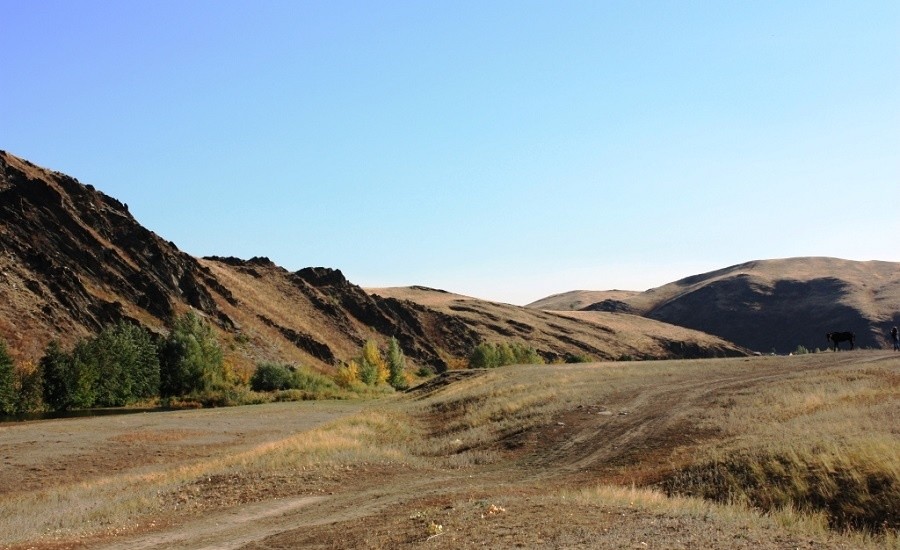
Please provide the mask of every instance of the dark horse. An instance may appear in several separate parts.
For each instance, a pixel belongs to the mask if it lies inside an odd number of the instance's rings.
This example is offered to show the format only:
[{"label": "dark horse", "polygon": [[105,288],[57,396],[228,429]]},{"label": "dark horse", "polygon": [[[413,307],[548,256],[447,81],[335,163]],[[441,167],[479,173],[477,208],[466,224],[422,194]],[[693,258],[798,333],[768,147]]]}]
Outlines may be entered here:
[{"label": "dark horse", "polygon": [[840,351],[840,342],[849,341],[850,345],[850,350],[854,350],[855,336],[853,332],[830,332],[826,334],[826,338],[832,345],[832,351]]}]

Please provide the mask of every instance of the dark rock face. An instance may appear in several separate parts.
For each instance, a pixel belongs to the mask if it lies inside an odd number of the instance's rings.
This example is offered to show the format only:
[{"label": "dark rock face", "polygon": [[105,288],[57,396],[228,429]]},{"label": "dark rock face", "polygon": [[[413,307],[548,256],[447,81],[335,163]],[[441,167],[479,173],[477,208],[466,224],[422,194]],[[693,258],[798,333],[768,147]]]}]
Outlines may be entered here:
[{"label": "dark rock face", "polygon": [[[194,258],[181,252],[136,222],[124,204],[60,173],[46,171],[14,157],[0,153],[0,249],[22,269],[33,274],[38,286],[48,290],[42,296],[51,310],[58,305],[75,323],[93,330],[124,318],[122,303],[133,303],[163,324],[172,316],[175,302],[182,302],[216,318],[218,314],[216,304],[202,280],[201,268]],[[116,297],[107,301],[104,296]]]},{"label": "dark rock face", "polygon": [[[411,302],[369,295],[360,287],[349,282],[340,270],[318,267],[309,267],[292,274],[292,282],[305,293],[319,310],[337,321],[348,333],[352,333],[353,321],[359,322],[387,338],[393,337],[397,339],[404,354],[421,364],[429,365],[438,372],[442,372],[448,368],[440,350],[455,356],[466,356],[478,341],[477,334],[460,320]],[[360,345],[366,340],[361,334],[357,341]]]},{"label": "dark rock face", "polygon": [[581,311],[599,311],[615,313],[620,313],[635,314],[637,309],[627,303],[619,300],[609,299],[604,300],[581,308]]},{"label": "dark rock face", "polygon": [[315,287],[325,287],[329,286],[342,288],[348,286],[349,283],[340,270],[336,269],[321,267],[310,267],[299,270],[295,274],[296,277]]}]

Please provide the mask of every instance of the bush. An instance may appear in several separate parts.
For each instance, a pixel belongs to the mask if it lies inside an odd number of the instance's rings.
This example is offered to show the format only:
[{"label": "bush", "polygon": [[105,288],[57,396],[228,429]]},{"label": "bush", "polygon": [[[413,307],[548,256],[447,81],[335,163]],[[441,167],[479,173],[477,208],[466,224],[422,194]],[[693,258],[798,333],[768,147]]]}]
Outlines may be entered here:
[{"label": "bush", "polygon": [[290,365],[270,363],[263,363],[258,366],[251,379],[251,390],[258,392],[279,392],[273,397],[277,401],[284,401],[304,399],[316,399],[326,397],[332,397],[340,393],[337,384],[329,378],[323,375],[311,372],[303,368],[296,368]]},{"label": "bush", "polygon": [[354,359],[339,368],[336,374],[335,379],[338,385],[345,388],[350,388],[354,385],[360,383],[359,366]]},{"label": "bush", "polygon": [[299,368],[294,371],[293,375],[294,385],[292,389],[305,391],[307,394],[306,398],[313,398],[332,397],[338,394],[339,390],[336,383],[331,379],[324,375],[310,371],[304,368]]},{"label": "bush", "polygon": [[477,368],[493,368],[499,366],[500,364],[499,356],[496,349],[492,344],[487,343],[483,343],[476,346],[469,359],[469,367],[474,369]]},{"label": "bush", "polygon": [[498,344],[483,343],[478,345],[469,357],[469,368],[491,368],[514,364],[543,364],[544,360],[534,348],[517,343],[502,342]]},{"label": "bush", "polygon": [[253,391],[271,391],[284,390],[296,388],[292,367],[286,365],[271,363],[263,363],[258,365],[254,373],[250,379],[250,386]]}]

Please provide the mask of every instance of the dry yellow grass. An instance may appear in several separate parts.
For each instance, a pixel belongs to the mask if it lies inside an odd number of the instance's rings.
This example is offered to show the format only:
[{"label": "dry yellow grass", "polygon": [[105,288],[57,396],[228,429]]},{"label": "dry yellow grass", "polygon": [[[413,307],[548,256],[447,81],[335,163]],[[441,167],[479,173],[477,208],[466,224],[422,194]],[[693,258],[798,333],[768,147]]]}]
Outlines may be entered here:
[{"label": "dry yellow grass", "polygon": [[[381,472],[367,481],[376,495],[392,495],[392,507],[410,501],[427,486],[432,498],[387,518],[374,506],[366,524],[391,526],[379,534],[380,546],[403,546],[408,539],[391,536],[414,516],[428,519],[414,531],[425,538],[429,521],[444,527],[430,544],[446,549],[472,537],[489,537],[489,525],[507,525],[526,547],[544,539],[565,547],[614,547],[679,533],[686,547],[723,544],[732,534],[761,548],[779,547],[777,541],[807,541],[814,546],[834,548],[900,547],[895,531],[879,535],[834,532],[834,509],[788,500],[766,510],[751,498],[707,499],[665,493],[674,481],[702,480],[706,465],[744,457],[747,470],[759,469],[772,482],[772,465],[783,465],[782,474],[802,478],[815,469],[839,473],[843,482],[877,473],[885,483],[879,495],[889,498],[900,477],[896,427],[900,357],[863,352],[796,357],[544,366],[513,366],[457,378],[453,383],[374,402],[364,410],[314,430],[275,438],[257,446],[142,475],[129,473],[22,494],[0,501],[0,544],[27,541],[75,540],[84,536],[146,529],[175,505],[184,506],[186,517],[202,511],[182,497],[203,498],[203,491],[220,491],[217,480],[233,480],[240,495],[267,479],[309,475],[328,476],[335,491],[355,478],[356,472],[375,467]],[[344,544],[372,546],[370,538],[346,538],[361,519],[342,516],[349,524],[316,523],[318,536],[342,532]],[[432,487],[427,484],[432,477],[447,480]],[[135,435],[149,444],[154,437]]]}]

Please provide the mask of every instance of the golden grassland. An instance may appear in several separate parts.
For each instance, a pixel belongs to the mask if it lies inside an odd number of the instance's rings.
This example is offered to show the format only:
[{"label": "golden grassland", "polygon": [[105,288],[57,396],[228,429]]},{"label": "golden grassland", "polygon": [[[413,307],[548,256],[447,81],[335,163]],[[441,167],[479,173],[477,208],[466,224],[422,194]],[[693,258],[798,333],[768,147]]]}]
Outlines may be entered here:
[{"label": "golden grassland", "polygon": [[[356,413],[309,432],[284,435],[250,449],[196,460],[192,464],[62,485],[34,492],[0,498],[0,545],[40,540],[62,540],[143,529],[181,503],[179,496],[201,482],[223,476],[249,480],[290,474],[329,475],[340,485],[342,477],[363,463],[425,476],[435,472],[459,471],[473,475],[485,468],[508,469],[510,478],[522,475],[521,455],[510,455],[498,443],[516,434],[535,433],[561,424],[565,415],[591,406],[600,411],[574,438],[588,451],[566,454],[566,438],[540,438],[528,455],[533,483],[544,483],[543,503],[585,511],[601,506],[616,506],[662,517],[705,522],[746,534],[782,532],[846,548],[900,548],[897,519],[900,497],[900,357],[873,352],[785,357],[504,367],[446,384],[374,401]],[[565,474],[602,466],[611,445],[639,445],[635,433],[664,442],[669,423],[705,434],[693,440],[673,443],[667,460],[649,466],[658,470],[648,476],[646,464],[623,465],[619,479],[627,479],[630,467],[643,470],[633,483],[617,484],[606,481],[567,483]],[[620,420],[634,423],[613,442],[606,427]],[[655,480],[643,486],[639,480]]]}]

